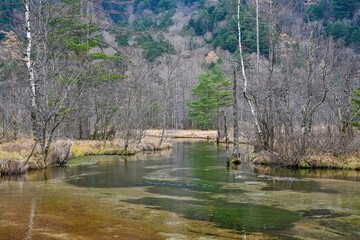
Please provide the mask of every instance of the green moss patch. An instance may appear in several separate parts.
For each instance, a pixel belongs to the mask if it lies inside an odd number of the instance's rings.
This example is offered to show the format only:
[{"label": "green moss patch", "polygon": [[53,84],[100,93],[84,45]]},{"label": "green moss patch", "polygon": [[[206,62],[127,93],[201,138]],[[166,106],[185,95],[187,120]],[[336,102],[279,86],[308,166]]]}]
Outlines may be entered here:
[{"label": "green moss patch", "polygon": [[147,205],[153,208],[173,212],[182,215],[188,219],[209,221],[214,223],[220,227],[240,231],[248,231],[252,230],[261,231],[290,228],[292,227],[292,223],[300,219],[300,214],[295,212],[290,211],[279,208],[269,206],[246,203],[232,203],[220,201],[191,201],[177,200],[169,198],[156,198],[148,197],[139,199],[126,201],[130,203]]}]

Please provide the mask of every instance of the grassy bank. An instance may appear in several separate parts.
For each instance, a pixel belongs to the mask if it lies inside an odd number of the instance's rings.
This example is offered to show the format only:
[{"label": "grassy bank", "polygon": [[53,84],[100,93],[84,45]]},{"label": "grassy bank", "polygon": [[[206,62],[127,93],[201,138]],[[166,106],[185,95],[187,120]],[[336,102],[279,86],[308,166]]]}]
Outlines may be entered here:
[{"label": "grassy bank", "polygon": [[[167,141],[159,145],[162,130],[148,130],[146,136],[140,144],[134,144],[125,151],[124,144],[121,140],[107,141],[69,141],[59,140],[53,143],[52,148],[47,161],[47,165],[52,165],[62,163],[66,163],[67,160],[74,158],[91,155],[120,155],[127,156],[136,154],[138,152],[160,150],[171,148],[171,144]],[[298,163],[294,164],[290,160],[285,160],[275,153],[263,151],[259,153],[249,155],[250,161],[255,164],[272,165],[287,167],[322,169],[349,169],[360,170],[360,154],[345,155],[315,154],[302,158]],[[35,142],[30,139],[21,139],[14,141],[0,144],[0,176],[14,174],[21,174],[28,170],[44,169],[46,166],[42,160],[41,150],[38,145],[26,165],[25,163],[33,149]],[[165,133],[165,139],[185,138],[215,141],[217,135],[217,131],[183,130],[167,130]],[[245,150],[248,154],[250,149]]]},{"label": "grassy bank", "polygon": [[[217,130],[165,130],[164,135],[165,138],[180,139],[200,139],[214,141],[217,139]],[[146,135],[148,136],[155,137],[160,137],[162,133],[162,130],[155,129],[151,129],[146,131]],[[246,143],[249,141],[245,137],[240,135],[239,140],[242,143]],[[233,132],[229,130],[228,136],[229,138],[229,142],[233,142]],[[221,136],[220,142],[225,142],[225,136]]]},{"label": "grassy bank", "polygon": [[295,168],[304,169],[332,169],[355,170],[360,170],[360,156],[357,154],[343,154],[339,155],[327,154],[314,154],[301,158],[298,163],[294,163],[288,160],[283,159],[277,154],[273,152],[263,151],[252,156],[251,161],[253,164],[266,165],[273,165],[278,166]]},{"label": "grassy bank", "polygon": [[309,168],[314,169],[312,168],[321,169],[337,169],[356,170],[360,170],[360,157],[355,155],[346,154],[338,156],[335,156],[327,154],[322,154],[324,155],[313,155],[305,158],[300,161],[299,167],[304,169]]},{"label": "grassy bank", "polygon": [[[217,131],[215,130],[203,130],[205,131],[197,130],[165,130],[164,135],[165,138],[189,138],[189,139],[193,138],[198,139],[215,140],[217,135]],[[160,138],[162,133],[162,130],[155,129],[151,129],[146,131],[146,135],[150,137],[155,137]]]},{"label": "grassy bank", "polygon": [[[53,142],[50,153],[46,164],[43,162],[40,147],[37,145],[30,159],[29,156],[35,144],[34,140],[28,139],[22,139],[6,143],[0,144],[0,176],[21,174],[29,170],[33,170],[42,169],[49,165],[55,165],[64,164],[70,159],[84,156],[95,155],[116,155],[129,156],[138,153],[136,152],[162,150],[171,148],[171,144],[168,142],[164,142],[159,146],[159,140],[154,138],[145,138],[141,143],[125,149],[123,142],[118,140],[110,141],[79,141],[81,140],[71,141],[60,140]],[[25,162],[29,157],[29,162]]]},{"label": "grassy bank", "polygon": [[[40,161],[41,157],[40,153],[40,149],[38,146],[34,151],[33,155],[30,158],[29,157],[30,153],[31,153],[35,143],[32,139],[19,139],[14,141],[0,144],[0,176],[21,174],[28,170],[42,169],[46,166]],[[25,163],[28,158],[29,160],[26,165]]]},{"label": "grassy bank", "polygon": [[133,146],[125,150],[122,141],[75,141],[72,145],[70,151],[70,158],[74,158],[83,156],[94,155],[121,155],[128,156],[136,154],[138,152],[147,151],[151,151],[167,149],[171,148],[172,145],[168,142],[165,142],[160,145],[158,144],[159,140],[150,138],[145,138],[141,143],[136,146]]}]

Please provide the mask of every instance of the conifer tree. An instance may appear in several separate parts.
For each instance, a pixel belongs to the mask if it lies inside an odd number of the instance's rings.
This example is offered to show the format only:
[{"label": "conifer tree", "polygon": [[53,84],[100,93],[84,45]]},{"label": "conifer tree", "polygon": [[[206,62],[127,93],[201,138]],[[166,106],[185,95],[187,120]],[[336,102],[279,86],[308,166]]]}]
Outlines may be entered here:
[{"label": "conifer tree", "polygon": [[198,77],[198,82],[192,89],[192,95],[196,98],[189,103],[190,109],[189,115],[191,120],[199,127],[203,129],[214,128],[215,124],[216,117],[218,116],[220,108],[229,106],[232,102],[232,94],[230,88],[231,82],[222,72],[219,66],[214,66],[207,71],[202,73]]},{"label": "conifer tree", "polygon": [[360,89],[357,89],[353,91],[354,95],[353,100],[353,106],[354,118],[353,125],[358,128],[360,129]]},{"label": "conifer tree", "polygon": [[340,20],[352,17],[353,14],[359,1],[357,0],[345,0],[347,1],[341,0],[332,0],[333,14],[335,19]]}]

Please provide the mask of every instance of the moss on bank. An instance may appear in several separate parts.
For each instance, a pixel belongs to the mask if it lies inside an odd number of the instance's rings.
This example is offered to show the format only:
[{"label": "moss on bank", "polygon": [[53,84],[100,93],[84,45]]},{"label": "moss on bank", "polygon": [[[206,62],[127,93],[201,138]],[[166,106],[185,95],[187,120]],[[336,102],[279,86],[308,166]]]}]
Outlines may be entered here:
[{"label": "moss on bank", "polygon": [[305,158],[301,160],[299,164],[299,168],[303,168],[304,169],[308,168],[327,169],[337,169],[356,170],[360,170],[360,157],[344,154],[345,155],[335,156],[327,154],[322,154],[324,155],[313,155]]}]

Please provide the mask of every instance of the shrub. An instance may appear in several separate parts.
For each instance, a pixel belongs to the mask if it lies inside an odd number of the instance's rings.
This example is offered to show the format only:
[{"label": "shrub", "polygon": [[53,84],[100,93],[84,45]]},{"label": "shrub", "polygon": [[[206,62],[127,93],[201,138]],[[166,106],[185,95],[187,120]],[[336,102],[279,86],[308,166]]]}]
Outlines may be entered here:
[{"label": "shrub", "polygon": [[69,157],[70,151],[71,145],[72,147],[72,142],[70,141],[59,141],[55,143],[54,144],[51,149],[49,157],[50,159],[50,163],[54,165],[58,165],[63,166],[65,165]]},{"label": "shrub", "polygon": [[25,168],[22,164],[22,163],[18,161],[8,160],[0,160],[0,176],[15,175],[19,175],[24,173],[25,172]]}]

